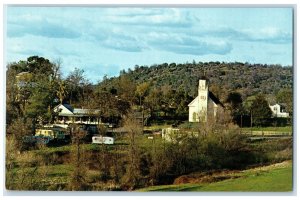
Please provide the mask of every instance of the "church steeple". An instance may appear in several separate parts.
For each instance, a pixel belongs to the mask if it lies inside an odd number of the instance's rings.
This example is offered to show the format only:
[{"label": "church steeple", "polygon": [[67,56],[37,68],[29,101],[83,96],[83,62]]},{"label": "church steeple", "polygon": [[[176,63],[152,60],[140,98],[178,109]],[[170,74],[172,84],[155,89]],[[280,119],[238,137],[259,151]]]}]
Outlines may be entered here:
[{"label": "church steeple", "polygon": [[200,81],[199,79],[198,95],[199,113],[199,114],[203,121],[206,121],[207,117],[208,103],[208,98],[209,92],[208,88],[209,88],[208,84],[208,80],[204,77],[201,77]]}]

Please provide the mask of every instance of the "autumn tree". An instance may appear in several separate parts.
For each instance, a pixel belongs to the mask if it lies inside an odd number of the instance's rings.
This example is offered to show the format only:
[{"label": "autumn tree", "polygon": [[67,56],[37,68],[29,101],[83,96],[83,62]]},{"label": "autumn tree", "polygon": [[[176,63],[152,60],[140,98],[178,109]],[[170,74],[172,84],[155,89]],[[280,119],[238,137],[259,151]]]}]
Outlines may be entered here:
[{"label": "autumn tree", "polygon": [[145,103],[146,107],[150,110],[150,115],[152,116],[154,112],[154,111],[158,111],[160,109],[161,105],[161,102],[162,98],[161,100],[162,93],[160,89],[156,88],[152,88],[149,93],[150,94],[145,97]]},{"label": "autumn tree", "polygon": [[117,91],[117,93],[118,97],[128,102],[132,105],[133,105],[135,101],[135,97],[136,85],[130,78],[128,75],[122,75],[124,76],[120,76],[118,80]]},{"label": "autumn tree", "polygon": [[63,102],[67,96],[68,95],[67,86],[66,82],[63,80],[59,80],[58,83],[58,88],[56,92],[59,99],[59,101],[62,105],[63,103]]},{"label": "autumn tree", "polygon": [[147,94],[149,90],[150,86],[150,83],[148,82],[144,82],[142,83],[138,85],[137,84],[136,90],[135,92],[139,99],[139,104],[140,106],[143,105],[142,100],[144,100],[144,98]]},{"label": "autumn tree", "polygon": [[165,116],[171,112],[173,107],[174,109],[175,107],[175,99],[173,93],[174,95],[174,91],[173,91],[171,86],[169,85],[164,85],[161,87],[162,97],[161,95],[162,102],[161,100],[162,106],[161,104],[161,109],[164,113]]}]

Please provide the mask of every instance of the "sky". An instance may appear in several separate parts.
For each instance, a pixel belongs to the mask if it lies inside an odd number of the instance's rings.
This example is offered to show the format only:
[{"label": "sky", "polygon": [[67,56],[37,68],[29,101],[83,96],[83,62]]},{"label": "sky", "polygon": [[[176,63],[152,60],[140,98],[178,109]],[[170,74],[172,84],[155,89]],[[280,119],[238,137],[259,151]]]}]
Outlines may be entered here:
[{"label": "sky", "polygon": [[280,64],[284,66],[293,65],[293,8],[217,8],[183,7],[130,7],[38,7],[6,6],[5,58],[7,63],[25,60],[30,56],[36,55],[44,57],[53,62],[61,61],[61,70],[65,75],[77,68],[84,69],[86,78],[95,83],[105,75],[110,77],[119,75],[120,70],[129,68],[133,69],[135,65],[149,65],[166,63],[207,62],[211,61],[230,62],[242,62],[268,64]]}]

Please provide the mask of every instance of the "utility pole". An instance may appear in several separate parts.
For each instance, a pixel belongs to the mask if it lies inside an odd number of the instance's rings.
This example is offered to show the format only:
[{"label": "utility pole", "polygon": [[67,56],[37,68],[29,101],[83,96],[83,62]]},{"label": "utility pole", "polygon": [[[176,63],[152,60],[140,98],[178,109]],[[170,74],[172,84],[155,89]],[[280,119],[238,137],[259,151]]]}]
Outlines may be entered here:
[{"label": "utility pole", "polygon": [[252,125],[253,121],[252,110],[250,111],[251,119],[251,136],[252,134]]}]

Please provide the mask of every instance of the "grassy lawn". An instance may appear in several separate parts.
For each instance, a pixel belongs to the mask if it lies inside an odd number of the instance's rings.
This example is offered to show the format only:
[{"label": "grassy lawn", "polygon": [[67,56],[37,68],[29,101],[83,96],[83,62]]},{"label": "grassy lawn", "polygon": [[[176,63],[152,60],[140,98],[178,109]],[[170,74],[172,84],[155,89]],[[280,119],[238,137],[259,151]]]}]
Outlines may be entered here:
[{"label": "grassy lawn", "polygon": [[145,126],[144,129],[146,131],[155,131],[160,130],[166,128],[173,127],[171,125],[165,124],[160,125],[156,124],[157,125]]},{"label": "grassy lawn", "polygon": [[[252,127],[252,132],[253,131],[265,131],[276,132],[283,133],[292,132],[292,126],[287,126],[285,127]],[[251,130],[251,128],[247,127],[248,128],[242,128],[242,131],[246,132],[250,132]]]},{"label": "grassy lawn", "polygon": [[232,178],[222,181],[210,183],[188,184],[173,185],[155,186],[138,190],[141,191],[200,191],[219,192],[217,191],[240,192],[285,192],[292,191],[292,162],[288,161],[275,165],[251,169],[232,174],[231,175],[239,178]]}]

